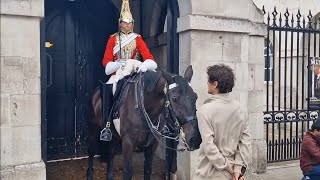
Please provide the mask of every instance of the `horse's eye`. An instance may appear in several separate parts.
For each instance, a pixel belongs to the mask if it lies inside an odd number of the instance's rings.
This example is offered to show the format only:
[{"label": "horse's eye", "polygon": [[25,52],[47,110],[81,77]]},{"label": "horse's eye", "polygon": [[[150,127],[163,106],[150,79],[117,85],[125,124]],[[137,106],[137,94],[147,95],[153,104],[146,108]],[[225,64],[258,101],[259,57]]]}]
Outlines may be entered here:
[{"label": "horse's eye", "polygon": [[173,102],[177,102],[177,97],[173,97],[171,98]]}]

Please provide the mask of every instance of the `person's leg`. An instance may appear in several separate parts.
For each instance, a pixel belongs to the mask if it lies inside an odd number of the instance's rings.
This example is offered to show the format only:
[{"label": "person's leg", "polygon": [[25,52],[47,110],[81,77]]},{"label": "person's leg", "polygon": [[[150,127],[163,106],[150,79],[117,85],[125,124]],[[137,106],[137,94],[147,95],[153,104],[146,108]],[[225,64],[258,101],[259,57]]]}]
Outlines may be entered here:
[{"label": "person's leg", "polygon": [[103,83],[101,83],[100,89],[102,104],[102,121],[105,128],[101,131],[100,140],[107,141],[111,141],[112,137],[112,134],[110,128],[111,121],[109,117],[110,112],[112,108],[113,102],[112,85]]},{"label": "person's leg", "polygon": [[308,178],[311,180],[319,180],[320,178],[320,165],[316,166],[314,166],[312,170],[306,174],[305,175],[305,179],[309,179]]}]

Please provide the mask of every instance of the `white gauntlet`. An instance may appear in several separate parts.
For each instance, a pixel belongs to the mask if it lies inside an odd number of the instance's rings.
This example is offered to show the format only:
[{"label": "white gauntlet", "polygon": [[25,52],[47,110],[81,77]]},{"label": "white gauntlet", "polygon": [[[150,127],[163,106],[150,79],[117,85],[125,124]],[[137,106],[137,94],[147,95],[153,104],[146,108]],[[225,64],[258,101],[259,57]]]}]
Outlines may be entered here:
[{"label": "white gauntlet", "polygon": [[109,75],[116,71],[121,67],[121,63],[117,62],[110,62],[106,65],[105,70],[105,74],[108,75]]},{"label": "white gauntlet", "polygon": [[148,59],[144,61],[139,67],[138,72],[137,70],[138,74],[140,72],[145,72],[150,70],[154,70],[157,69],[157,63],[153,60]]}]

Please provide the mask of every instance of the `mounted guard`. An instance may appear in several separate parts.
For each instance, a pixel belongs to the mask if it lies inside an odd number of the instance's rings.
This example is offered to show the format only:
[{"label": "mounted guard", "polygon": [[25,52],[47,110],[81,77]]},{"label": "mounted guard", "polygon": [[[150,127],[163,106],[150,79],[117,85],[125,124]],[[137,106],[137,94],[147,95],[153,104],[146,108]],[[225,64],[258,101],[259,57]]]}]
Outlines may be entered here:
[{"label": "mounted guard", "polygon": [[[112,134],[110,129],[111,119],[109,115],[112,108],[114,102],[113,93],[115,93],[116,85],[118,81],[126,75],[128,75],[134,71],[141,72],[145,72],[149,70],[154,70],[157,68],[157,64],[141,36],[138,34],[133,32],[134,20],[130,11],[129,0],[123,0],[121,10],[119,21],[119,32],[116,33],[110,36],[105,51],[104,57],[102,63],[105,69],[106,75],[111,75],[111,76],[107,83],[102,83],[100,88],[102,103],[102,119],[105,124],[105,128],[101,132],[100,139],[104,141],[110,141],[112,138]],[[119,125],[119,119],[114,119],[113,123],[114,123],[116,128],[118,132]],[[139,57],[141,54],[143,61],[141,62]]]}]

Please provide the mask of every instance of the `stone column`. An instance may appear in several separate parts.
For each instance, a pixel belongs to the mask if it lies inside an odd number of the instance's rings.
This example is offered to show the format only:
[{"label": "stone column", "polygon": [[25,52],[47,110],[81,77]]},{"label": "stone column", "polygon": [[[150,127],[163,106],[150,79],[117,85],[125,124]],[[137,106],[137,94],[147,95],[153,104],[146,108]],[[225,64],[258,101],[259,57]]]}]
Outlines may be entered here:
[{"label": "stone column", "polygon": [[45,165],[41,158],[41,129],[40,70],[40,21],[44,14],[44,0],[30,0],[26,1],[16,0],[2,0],[1,3],[1,94],[1,122],[0,126],[1,136],[1,179],[6,180],[38,180],[46,179]]},{"label": "stone column", "polygon": [[[216,64],[223,63],[228,65],[234,70],[236,77],[236,84],[232,93],[233,97],[241,103],[243,107],[247,110],[250,124],[250,131],[252,138],[252,164],[248,171],[248,175],[252,172],[264,172],[266,169],[266,144],[263,135],[263,104],[265,96],[264,91],[264,58],[263,54],[264,46],[264,36],[266,33],[266,27],[263,23],[263,15],[261,11],[257,9],[251,0],[233,0],[229,1],[221,0],[189,0],[191,1],[179,0],[180,16],[178,20],[178,29],[180,41],[180,72],[183,73],[187,66],[191,64],[194,70],[193,78],[191,83],[198,96],[197,106],[200,106],[209,95],[207,93],[207,80],[206,67]],[[198,151],[192,152],[179,153],[178,162],[178,179],[184,180],[189,179],[197,161]]]}]

